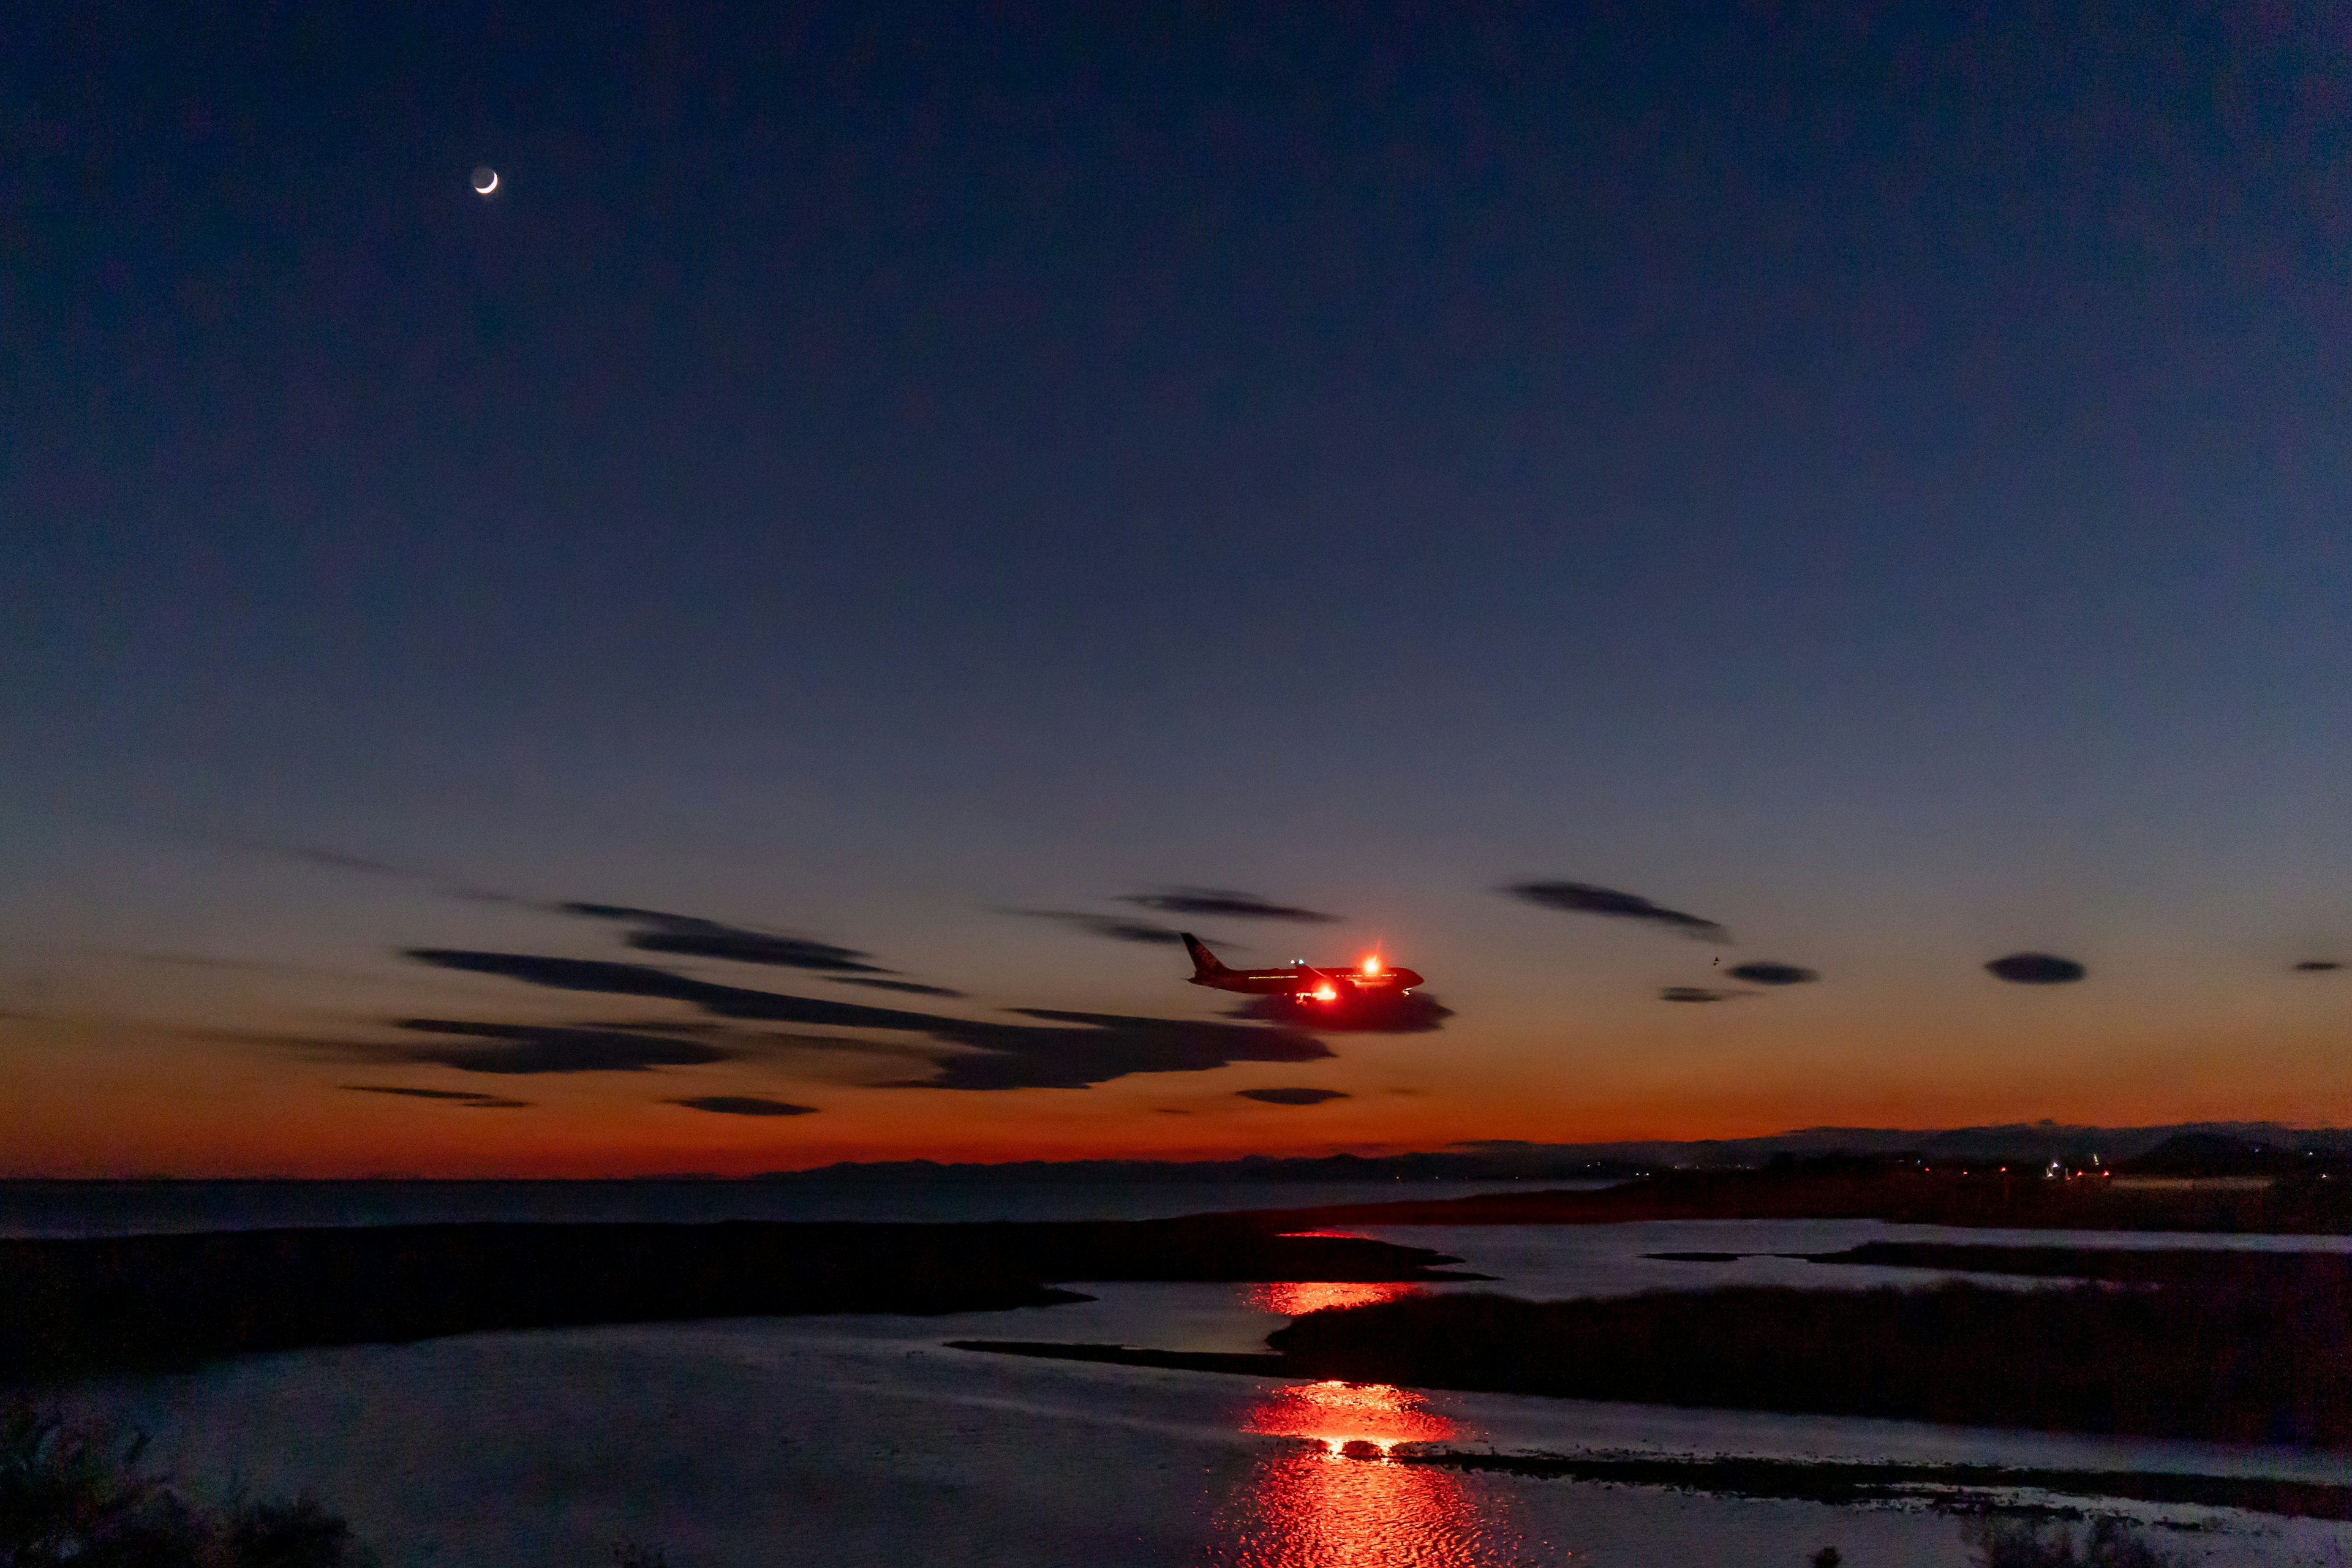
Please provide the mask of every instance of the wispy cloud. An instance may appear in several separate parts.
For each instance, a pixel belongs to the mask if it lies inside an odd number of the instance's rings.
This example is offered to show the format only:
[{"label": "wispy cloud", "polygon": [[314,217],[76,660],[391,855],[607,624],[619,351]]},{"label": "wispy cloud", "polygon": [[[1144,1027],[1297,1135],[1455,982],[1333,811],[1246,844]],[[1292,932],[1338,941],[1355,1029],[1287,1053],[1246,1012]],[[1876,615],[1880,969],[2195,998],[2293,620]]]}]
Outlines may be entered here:
[{"label": "wispy cloud", "polygon": [[830,976],[835,983],[903,994],[949,998],[961,998],[967,994],[950,987],[908,981],[875,978]]},{"label": "wispy cloud", "polygon": [[337,1087],[351,1091],[410,1098],[446,1102],[471,1109],[518,1109],[530,1107],[532,1102],[475,1091],[458,1091],[404,1086],[354,1084],[344,1084]]},{"label": "wispy cloud", "polygon": [[499,891],[464,885],[429,870],[381,858],[325,847],[227,834],[204,833],[195,836],[203,841],[265,858],[326,869],[434,885],[446,896],[481,903],[535,905],[535,901]]},{"label": "wispy cloud", "polygon": [[1111,941],[1150,945],[1181,945],[1181,937],[1177,929],[1126,917],[1076,910],[1006,909],[999,912],[1060,923],[1073,930]]},{"label": "wispy cloud", "polygon": [[422,878],[427,874],[389,861],[321,847],[223,836],[216,840],[258,855],[329,868],[404,879]]}]

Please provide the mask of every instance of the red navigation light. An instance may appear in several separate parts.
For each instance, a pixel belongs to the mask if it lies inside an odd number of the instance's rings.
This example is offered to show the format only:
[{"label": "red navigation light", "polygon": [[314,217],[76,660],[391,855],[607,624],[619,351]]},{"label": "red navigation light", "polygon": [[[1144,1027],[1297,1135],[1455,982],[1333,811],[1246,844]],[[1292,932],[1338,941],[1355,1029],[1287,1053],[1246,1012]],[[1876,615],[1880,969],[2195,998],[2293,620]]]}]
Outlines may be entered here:
[{"label": "red navigation light", "polygon": [[1378,954],[1366,956],[1361,966],[1361,972],[1367,976],[1377,976],[1381,972],[1381,965]]},{"label": "red navigation light", "polygon": [[1338,992],[1333,985],[1326,984],[1314,992],[1314,995],[1318,1000],[1328,1003],[1338,1000]]}]

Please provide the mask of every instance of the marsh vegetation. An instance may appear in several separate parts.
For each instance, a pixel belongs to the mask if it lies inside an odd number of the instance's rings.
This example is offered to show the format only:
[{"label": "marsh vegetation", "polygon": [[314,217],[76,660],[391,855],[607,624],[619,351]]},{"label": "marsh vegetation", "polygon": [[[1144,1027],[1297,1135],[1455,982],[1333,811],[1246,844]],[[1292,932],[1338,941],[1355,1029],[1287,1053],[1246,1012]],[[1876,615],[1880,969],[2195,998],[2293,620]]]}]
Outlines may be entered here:
[{"label": "marsh vegetation", "polygon": [[2296,1287],[2123,1289],[2096,1285],[2017,1291],[1955,1282],[1927,1289],[1852,1291],[1749,1287],[1542,1303],[1490,1294],[1423,1295],[1310,1314],[1268,1336],[1288,1375],[1641,1403],[1876,1416],[1958,1424],[2341,1448],[2352,1446],[2352,1307],[2332,1264]]}]

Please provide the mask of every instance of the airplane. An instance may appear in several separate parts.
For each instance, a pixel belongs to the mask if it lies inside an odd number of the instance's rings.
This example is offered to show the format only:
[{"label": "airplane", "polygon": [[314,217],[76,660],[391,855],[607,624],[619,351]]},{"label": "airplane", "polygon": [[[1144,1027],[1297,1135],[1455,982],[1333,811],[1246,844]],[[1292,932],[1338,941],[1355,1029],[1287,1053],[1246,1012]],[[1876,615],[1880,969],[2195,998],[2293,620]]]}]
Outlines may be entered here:
[{"label": "airplane", "polygon": [[1360,997],[1404,995],[1424,982],[1423,976],[1411,969],[1387,967],[1376,953],[1353,965],[1315,966],[1298,959],[1286,967],[1242,971],[1227,967],[1192,933],[1179,933],[1195,966],[1190,984],[1246,994],[1287,996],[1298,1003],[1331,1005]]}]

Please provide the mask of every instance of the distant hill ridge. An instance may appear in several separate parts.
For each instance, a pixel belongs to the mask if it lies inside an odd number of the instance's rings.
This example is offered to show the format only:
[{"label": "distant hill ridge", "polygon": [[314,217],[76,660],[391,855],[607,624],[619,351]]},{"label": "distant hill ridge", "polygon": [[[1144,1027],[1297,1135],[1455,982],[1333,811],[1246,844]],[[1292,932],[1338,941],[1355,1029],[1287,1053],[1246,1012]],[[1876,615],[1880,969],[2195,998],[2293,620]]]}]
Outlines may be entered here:
[{"label": "distant hill ridge", "polygon": [[1929,1160],[2088,1163],[2092,1158],[2136,1174],[2199,1175],[2284,1173],[2311,1162],[2352,1159],[2352,1129],[2290,1127],[2273,1122],[2199,1122],[2129,1129],[2042,1121],[1935,1130],[1815,1127],[1748,1139],[1560,1143],[1500,1140],[1468,1142],[1437,1151],[1382,1155],[1265,1156],[1200,1161],[1106,1159],[948,1163],[926,1160],[837,1163],[809,1170],[768,1173],[759,1180],[888,1184],[1076,1184],[1103,1182],[1236,1183],[1285,1182],[1568,1180],[1624,1177],[1663,1168],[1721,1169],[1764,1165],[1779,1156],[1916,1154]]}]

